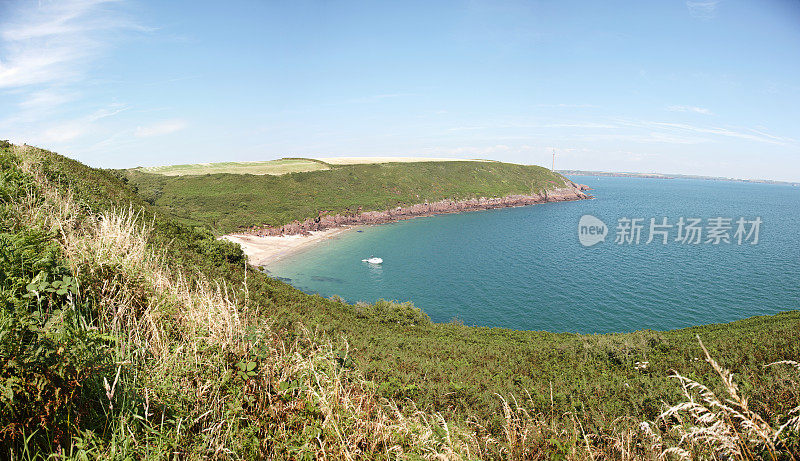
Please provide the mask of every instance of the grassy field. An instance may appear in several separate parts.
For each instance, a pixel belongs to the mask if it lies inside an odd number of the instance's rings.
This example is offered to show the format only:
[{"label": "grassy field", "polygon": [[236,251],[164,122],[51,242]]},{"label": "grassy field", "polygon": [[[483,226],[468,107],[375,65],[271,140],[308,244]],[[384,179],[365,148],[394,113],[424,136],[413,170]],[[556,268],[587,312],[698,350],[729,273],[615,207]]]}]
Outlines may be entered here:
[{"label": "grassy field", "polygon": [[[208,229],[184,227],[166,212],[142,199],[126,174],[94,169],[47,151],[0,146],[0,449],[14,459],[42,459],[59,450],[63,459],[257,458],[293,459],[656,459],[669,448],[685,450],[689,457],[711,459],[788,459],[800,452],[800,429],[789,413],[800,404],[799,374],[791,363],[764,366],[780,360],[800,361],[800,311],[680,330],[609,335],[558,334],[432,323],[413,305],[387,302],[353,305],[304,293],[245,266],[239,247],[216,240]],[[707,384],[704,396],[680,385]],[[697,338],[701,339],[716,362],[709,362]],[[694,403],[676,407],[691,394]]]},{"label": "grassy field", "polygon": [[319,212],[334,214],[355,212],[360,206],[363,211],[385,210],[393,207],[446,199],[462,199],[536,193],[563,185],[566,178],[543,167],[494,162],[469,161],[428,162],[332,165],[330,170],[270,176],[219,174],[207,176],[188,176],[170,177],[131,170],[124,171],[130,183],[136,186],[141,196],[187,223],[208,226],[216,233],[229,233],[243,226],[276,226],[318,216]]},{"label": "grassy field", "polygon": [[303,172],[325,170],[329,169],[331,165],[347,165],[393,163],[441,162],[454,161],[468,161],[460,159],[413,157],[331,157],[318,159],[308,158],[285,158],[267,161],[233,162],[223,162],[145,167],[138,167],[133,170],[142,172],[170,176],[203,175],[224,173],[231,174],[276,175]]},{"label": "grassy field", "polygon": [[330,167],[324,162],[312,159],[292,158],[277,159],[279,160],[246,162],[228,162],[193,164],[135,168],[137,171],[168,176],[201,175],[224,173],[237,174],[268,175],[281,175],[289,173],[325,170]]}]

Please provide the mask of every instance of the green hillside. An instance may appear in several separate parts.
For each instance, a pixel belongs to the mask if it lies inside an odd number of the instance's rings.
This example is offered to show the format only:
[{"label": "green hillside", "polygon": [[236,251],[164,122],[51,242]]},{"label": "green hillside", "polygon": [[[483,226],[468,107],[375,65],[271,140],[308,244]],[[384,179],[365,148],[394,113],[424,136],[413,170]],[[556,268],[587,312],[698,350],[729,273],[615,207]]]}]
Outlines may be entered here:
[{"label": "green hillside", "polygon": [[350,165],[331,165],[331,170],[294,173],[277,176],[220,174],[171,177],[131,170],[125,172],[129,181],[137,187],[140,195],[150,202],[188,223],[208,225],[217,233],[229,233],[241,227],[261,225],[276,226],[317,216],[318,212],[343,213],[355,211],[360,206],[365,211],[384,210],[398,206],[448,199],[463,199],[479,197],[499,197],[514,194],[530,194],[564,185],[565,177],[541,167],[495,162],[469,161],[390,163]]},{"label": "green hillside", "polygon": [[[789,413],[800,404],[797,369],[790,364],[764,365],[781,360],[800,360],[800,311],[667,332],[646,331],[611,335],[556,334],[433,323],[413,305],[387,302],[354,305],[307,294],[247,267],[238,246],[215,240],[210,231],[185,226],[135,192],[148,192],[142,176],[94,169],[44,150],[0,145],[0,453],[13,459],[43,459],[58,451],[63,459],[265,458],[285,459],[655,459],[670,447],[679,447],[694,456],[733,459],[788,459],[800,450],[799,432]],[[721,422],[713,440],[681,439],[682,434],[707,424],[680,409],[659,417],[667,408],[686,399],[676,374],[707,385],[743,420],[710,401],[706,404]],[[305,182],[307,192],[322,173],[373,178],[396,170],[369,167],[292,175],[284,186]],[[167,178],[162,191],[219,180],[218,197],[237,180],[257,182],[251,177],[219,176]],[[490,174],[467,162],[455,167],[473,183]],[[698,336],[721,367],[734,372],[731,382],[721,368],[722,380],[699,345]],[[725,446],[739,447],[748,457],[723,457]],[[430,174],[447,175],[434,164],[427,170]],[[409,181],[401,191],[420,190]],[[689,390],[699,404],[703,397]]]}]

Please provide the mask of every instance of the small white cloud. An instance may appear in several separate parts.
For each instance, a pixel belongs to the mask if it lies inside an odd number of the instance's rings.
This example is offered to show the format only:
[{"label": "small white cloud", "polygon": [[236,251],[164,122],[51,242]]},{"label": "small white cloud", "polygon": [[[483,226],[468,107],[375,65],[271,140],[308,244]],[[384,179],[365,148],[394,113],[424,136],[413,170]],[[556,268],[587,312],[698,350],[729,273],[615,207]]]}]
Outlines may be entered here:
[{"label": "small white cloud", "polygon": [[170,134],[182,130],[188,126],[188,124],[185,120],[177,119],[167,120],[148,126],[140,126],[136,128],[134,135],[139,138],[158,136]]},{"label": "small white cloud", "polygon": [[47,109],[67,103],[75,99],[76,95],[73,93],[65,92],[61,92],[51,89],[32,92],[27,95],[26,99],[19,103],[19,107],[26,110]]},{"label": "small white cloud", "polygon": [[43,140],[46,142],[57,142],[59,143],[73,140],[83,135],[87,132],[86,126],[82,124],[74,122],[70,122],[46,129],[43,134]]},{"label": "small white cloud", "polygon": [[87,121],[94,122],[106,118],[114,116],[129,109],[129,106],[122,104],[113,104],[108,107],[100,109],[91,114],[87,117]]},{"label": "small white cloud", "polygon": [[705,115],[714,115],[709,109],[693,106],[675,105],[667,106],[667,110],[671,111],[680,112],[692,112]]},{"label": "small white cloud", "polygon": [[98,128],[97,121],[114,116],[128,109],[127,105],[113,104],[107,107],[99,109],[85,116],[70,119],[50,126],[42,130],[42,141],[47,142],[54,142],[58,143],[70,141],[90,133]]},{"label": "small white cloud", "polygon": [[691,15],[698,18],[709,19],[715,17],[717,8],[721,0],[707,0],[705,1],[687,1],[686,5]]}]

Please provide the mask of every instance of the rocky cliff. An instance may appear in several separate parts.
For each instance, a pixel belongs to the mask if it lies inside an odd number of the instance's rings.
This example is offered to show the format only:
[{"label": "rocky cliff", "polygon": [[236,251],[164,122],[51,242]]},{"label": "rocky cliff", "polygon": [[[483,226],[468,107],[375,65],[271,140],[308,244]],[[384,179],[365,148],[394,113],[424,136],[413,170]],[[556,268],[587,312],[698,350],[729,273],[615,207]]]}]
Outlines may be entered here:
[{"label": "rocky cliff", "polygon": [[244,233],[260,236],[270,236],[304,234],[309,232],[354,225],[389,223],[412,218],[439,214],[522,206],[552,202],[570,201],[594,198],[584,192],[590,189],[586,186],[569,182],[563,187],[548,191],[541,194],[525,195],[512,195],[494,198],[478,198],[462,200],[444,200],[427,203],[423,203],[381,211],[360,211],[350,214],[341,214],[329,215],[321,213],[318,217],[294,222],[278,227],[256,227],[244,229]]}]

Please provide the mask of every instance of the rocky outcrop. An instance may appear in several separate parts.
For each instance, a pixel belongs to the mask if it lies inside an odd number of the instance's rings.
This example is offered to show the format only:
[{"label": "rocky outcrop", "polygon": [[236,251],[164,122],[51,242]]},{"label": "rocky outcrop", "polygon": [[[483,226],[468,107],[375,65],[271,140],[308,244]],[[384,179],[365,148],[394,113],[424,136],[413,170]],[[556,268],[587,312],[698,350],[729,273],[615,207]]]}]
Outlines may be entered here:
[{"label": "rocky outcrop", "polygon": [[541,194],[525,195],[511,195],[503,197],[489,198],[478,198],[462,200],[444,200],[395,208],[383,211],[367,211],[348,214],[324,215],[302,221],[297,221],[278,227],[256,227],[243,229],[244,233],[260,236],[271,236],[305,234],[309,232],[354,225],[389,223],[412,218],[440,214],[523,206],[552,202],[570,201],[594,198],[584,192],[590,189],[586,186],[569,182],[564,187],[546,191]]}]

